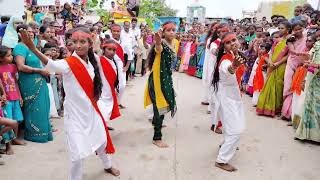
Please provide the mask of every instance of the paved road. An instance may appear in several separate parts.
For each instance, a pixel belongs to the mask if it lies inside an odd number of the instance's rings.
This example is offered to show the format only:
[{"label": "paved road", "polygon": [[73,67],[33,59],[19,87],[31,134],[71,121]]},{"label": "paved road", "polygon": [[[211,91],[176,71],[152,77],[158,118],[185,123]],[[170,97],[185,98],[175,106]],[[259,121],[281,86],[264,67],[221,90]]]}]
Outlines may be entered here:
[{"label": "paved road", "polygon": [[[126,93],[127,104],[125,104],[128,108],[122,111],[123,115],[121,119],[112,122],[112,126],[117,129],[112,134],[117,151],[114,157],[114,166],[121,170],[121,177],[115,178],[104,174],[100,160],[94,155],[85,160],[85,180],[113,180],[117,179],[126,180],[242,180],[319,180],[320,174],[320,146],[308,143],[303,143],[293,140],[294,132],[291,128],[286,126],[286,122],[274,119],[255,116],[254,108],[250,105],[250,98],[244,97],[247,113],[247,129],[241,140],[240,149],[231,163],[239,168],[239,172],[228,173],[214,167],[214,163],[222,136],[211,133],[209,117],[206,113],[206,107],[200,106],[202,88],[201,80],[182,74],[175,74],[174,78],[177,93],[178,113],[172,121],[168,116],[165,123],[169,126],[163,130],[164,138],[171,147],[167,149],[159,149],[151,144],[153,130],[143,109],[143,94],[145,86],[146,78],[137,78],[129,83],[135,86],[129,86]],[[16,155],[6,156],[0,160],[6,161],[6,166],[0,167],[0,180],[64,180],[68,178],[69,164],[69,158],[65,143],[63,129],[63,119],[54,120],[54,125],[60,130],[55,133],[55,141],[45,144],[37,144],[29,142],[26,147],[14,147]]]}]

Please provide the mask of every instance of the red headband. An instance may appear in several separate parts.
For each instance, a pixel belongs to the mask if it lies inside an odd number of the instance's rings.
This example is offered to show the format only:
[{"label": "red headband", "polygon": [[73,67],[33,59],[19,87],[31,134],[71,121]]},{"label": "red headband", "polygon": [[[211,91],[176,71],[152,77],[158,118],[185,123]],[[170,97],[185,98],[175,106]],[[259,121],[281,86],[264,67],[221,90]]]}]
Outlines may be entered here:
[{"label": "red headband", "polygon": [[111,48],[116,50],[117,49],[117,45],[113,43],[105,43],[107,44],[103,44],[102,47],[105,48]]},{"label": "red headband", "polygon": [[176,25],[173,23],[169,23],[163,26],[164,31],[166,29],[176,29]]},{"label": "red headband", "polygon": [[89,34],[85,32],[79,31],[75,31],[77,32],[72,33],[72,37],[70,38],[74,39],[83,38],[87,38],[91,39],[92,38],[91,34]]},{"label": "red headband", "polygon": [[219,32],[230,32],[230,29],[227,27],[221,27],[223,28],[219,28],[218,31]]},{"label": "red headband", "polygon": [[221,43],[224,43],[230,41],[235,38],[236,38],[236,34],[232,33],[233,34],[230,34],[226,36],[222,39]]}]

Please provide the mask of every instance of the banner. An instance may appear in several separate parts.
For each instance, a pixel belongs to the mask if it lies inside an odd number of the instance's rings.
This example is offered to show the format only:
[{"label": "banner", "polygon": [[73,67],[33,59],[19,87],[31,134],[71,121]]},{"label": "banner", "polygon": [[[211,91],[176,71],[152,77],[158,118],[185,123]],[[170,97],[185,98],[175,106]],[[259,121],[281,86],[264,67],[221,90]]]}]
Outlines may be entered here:
[{"label": "banner", "polygon": [[37,1],[37,5],[40,6],[48,6],[55,5],[55,0],[35,0]]}]

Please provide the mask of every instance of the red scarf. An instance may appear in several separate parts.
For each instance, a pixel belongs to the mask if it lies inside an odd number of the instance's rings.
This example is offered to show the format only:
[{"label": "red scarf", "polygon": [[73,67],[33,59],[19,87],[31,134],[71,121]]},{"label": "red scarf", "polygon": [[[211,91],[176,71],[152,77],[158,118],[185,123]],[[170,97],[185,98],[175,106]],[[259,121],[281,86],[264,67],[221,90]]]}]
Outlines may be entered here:
[{"label": "red scarf", "polygon": [[101,56],[100,58],[100,62],[103,70],[104,75],[108,82],[110,86],[112,94],[113,100],[113,107],[111,115],[110,120],[112,120],[120,116],[120,113],[118,105],[117,96],[115,89],[115,84],[117,77],[117,75],[114,70],[108,59],[104,58],[106,57]]},{"label": "red scarf", "polygon": [[292,84],[291,87],[291,91],[297,93],[299,95],[301,95],[302,89],[301,87],[302,83],[304,80],[307,73],[307,69],[303,66],[301,66],[297,68],[293,76]]},{"label": "red scarf", "polygon": [[254,77],[253,84],[253,89],[254,91],[258,91],[260,92],[264,86],[263,68],[264,63],[265,65],[265,60],[270,56],[267,54],[263,55],[259,60],[258,67],[257,65],[256,73]]},{"label": "red scarf", "polygon": [[121,59],[123,63],[125,63],[124,54],[124,53],[123,49],[119,43],[116,43],[117,47],[116,51],[116,55]]},{"label": "red scarf", "polygon": [[[242,65],[235,71],[237,72],[235,72],[237,80],[239,87],[241,86],[241,83],[243,75],[245,71],[245,67],[246,66]],[[224,60],[228,60],[232,62],[233,62],[234,58],[232,54],[228,53],[224,55],[223,56],[221,59],[219,66],[221,65],[221,64]]]},{"label": "red scarf", "polygon": [[84,91],[91,102],[96,111],[99,115],[100,116],[104,126],[107,138],[107,140],[106,153],[111,154],[115,152],[115,149],[112,142],[111,136],[110,136],[106,122],[97,104],[97,101],[94,100],[94,84],[87,70],[84,66],[80,61],[79,59],[73,56],[71,56],[65,59],[78,82]]}]

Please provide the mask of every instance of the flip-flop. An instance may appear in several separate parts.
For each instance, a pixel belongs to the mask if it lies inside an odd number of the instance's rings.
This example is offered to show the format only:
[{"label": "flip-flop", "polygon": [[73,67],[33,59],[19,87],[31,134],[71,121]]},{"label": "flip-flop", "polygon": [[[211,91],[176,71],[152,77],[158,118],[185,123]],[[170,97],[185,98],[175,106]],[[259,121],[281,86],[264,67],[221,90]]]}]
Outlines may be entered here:
[{"label": "flip-flop", "polygon": [[0,161],[0,166],[3,165],[5,165],[5,162],[4,161]]}]

